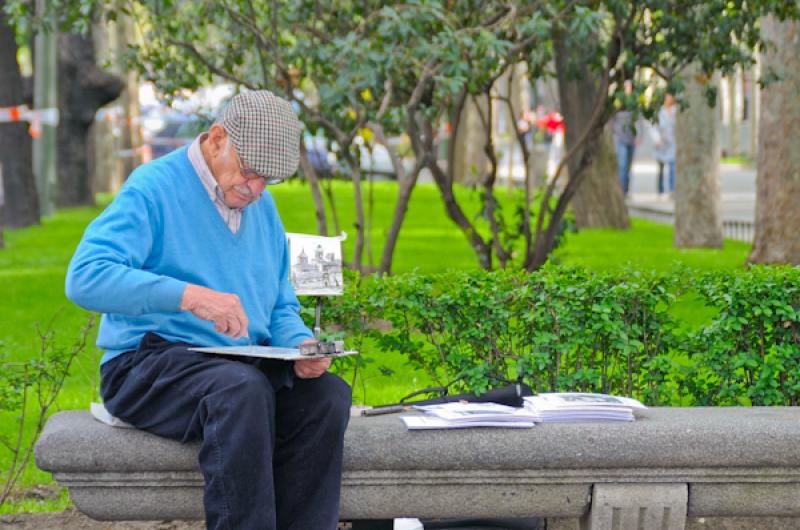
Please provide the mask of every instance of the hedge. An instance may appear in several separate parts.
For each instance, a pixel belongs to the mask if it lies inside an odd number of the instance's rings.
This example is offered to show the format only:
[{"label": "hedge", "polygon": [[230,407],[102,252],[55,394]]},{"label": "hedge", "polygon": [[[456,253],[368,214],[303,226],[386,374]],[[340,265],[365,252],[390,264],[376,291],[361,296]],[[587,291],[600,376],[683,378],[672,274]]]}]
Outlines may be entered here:
[{"label": "hedge", "polygon": [[[800,267],[755,267],[735,272],[698,273],[684,268],[670,273],[641,272],[632,269],[614,273],[596,273],[573,267],[549,266],[532,273],[502,271],[453,272],[431,275],[413,273],[389,277],[347,275],[345,295],[326,301],[327,335],[344,336],[349,345],[363,352],[349,363],[366,363],[384,351],[402,352],[413,366],[424,370],[439,383],[458,380],[458,389],[483,392],[503,380],[521,379],[538,391],[584,391],[630,395],[652,405],[797,405],[800,397]],[[675,308],[686,303],[705,306],[712,315],[708,323],[678,322]],[[311,317],[313,300],[307,300],[304,315]]]}]

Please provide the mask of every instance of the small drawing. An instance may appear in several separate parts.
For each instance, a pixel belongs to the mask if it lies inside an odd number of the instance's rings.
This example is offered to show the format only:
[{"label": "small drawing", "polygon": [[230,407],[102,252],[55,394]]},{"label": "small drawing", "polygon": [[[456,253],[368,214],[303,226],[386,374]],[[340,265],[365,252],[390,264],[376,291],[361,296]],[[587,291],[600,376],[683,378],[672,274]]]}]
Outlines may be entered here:
[{"label": "small drawing", "polygon": [[299,234],[287,234],[291,263],[290,280],[297,295],[341,295],[343,291],[342,258],[341,243],[342,237],[328,237]]}]

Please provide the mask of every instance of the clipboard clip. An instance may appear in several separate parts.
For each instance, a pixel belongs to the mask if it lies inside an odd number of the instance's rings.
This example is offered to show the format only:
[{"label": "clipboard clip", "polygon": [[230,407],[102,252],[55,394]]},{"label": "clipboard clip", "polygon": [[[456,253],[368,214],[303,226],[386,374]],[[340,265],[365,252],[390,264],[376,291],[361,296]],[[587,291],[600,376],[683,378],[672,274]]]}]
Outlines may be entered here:
[{"label": "clipboard clip", "polygon": [[320,342],[301,344],[298,347],[301,355],[308,356],[320,356],[342,354],[344,351],[344,341],[320,341]]}]

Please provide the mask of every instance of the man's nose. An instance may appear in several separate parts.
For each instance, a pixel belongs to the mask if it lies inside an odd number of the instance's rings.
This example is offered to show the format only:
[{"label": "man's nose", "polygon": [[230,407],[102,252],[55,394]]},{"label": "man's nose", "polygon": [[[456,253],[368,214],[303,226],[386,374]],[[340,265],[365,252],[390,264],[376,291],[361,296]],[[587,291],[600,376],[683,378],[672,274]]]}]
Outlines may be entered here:
[{"label": "man's nose", "polygon": [[247,184],[248,187],[254,196],[256,197],[260,196],[263,192],[265,188],[265,184],[262,178],[255,178],[253,179],[248,179]]}]

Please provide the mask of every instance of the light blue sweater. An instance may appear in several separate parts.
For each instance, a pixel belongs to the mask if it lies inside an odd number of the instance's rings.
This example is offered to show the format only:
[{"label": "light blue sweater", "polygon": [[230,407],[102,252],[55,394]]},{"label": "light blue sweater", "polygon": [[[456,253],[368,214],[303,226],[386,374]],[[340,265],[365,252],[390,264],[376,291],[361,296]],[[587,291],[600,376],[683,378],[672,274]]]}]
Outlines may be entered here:
[{"label": "light blue sweater", "polygon": [[88,226],[68,268],[66,280],[66,293],[69,299],[86,309],[103,313],[96,345],[106,350],[101,365],[123,352],[136,349],[145,333],[152,331],[171,341],[182,341],[201,346],[247,344],[247,339],[234,340],[215,331],[212,322],[199,319],[187,311],[180,311],[180,300],[188,282],[222,292],[237,294],[249,319],[249,335],[253,343],[293,347],[313,335],[299,317],[299,304],[288,279],[289,259],[284,230],[271,196],[265,191],[261,199],[244,210],[240,228],[234,235],[217,211],[190,162],[185,148],[140,167],[134,171],[112,203]]}]

